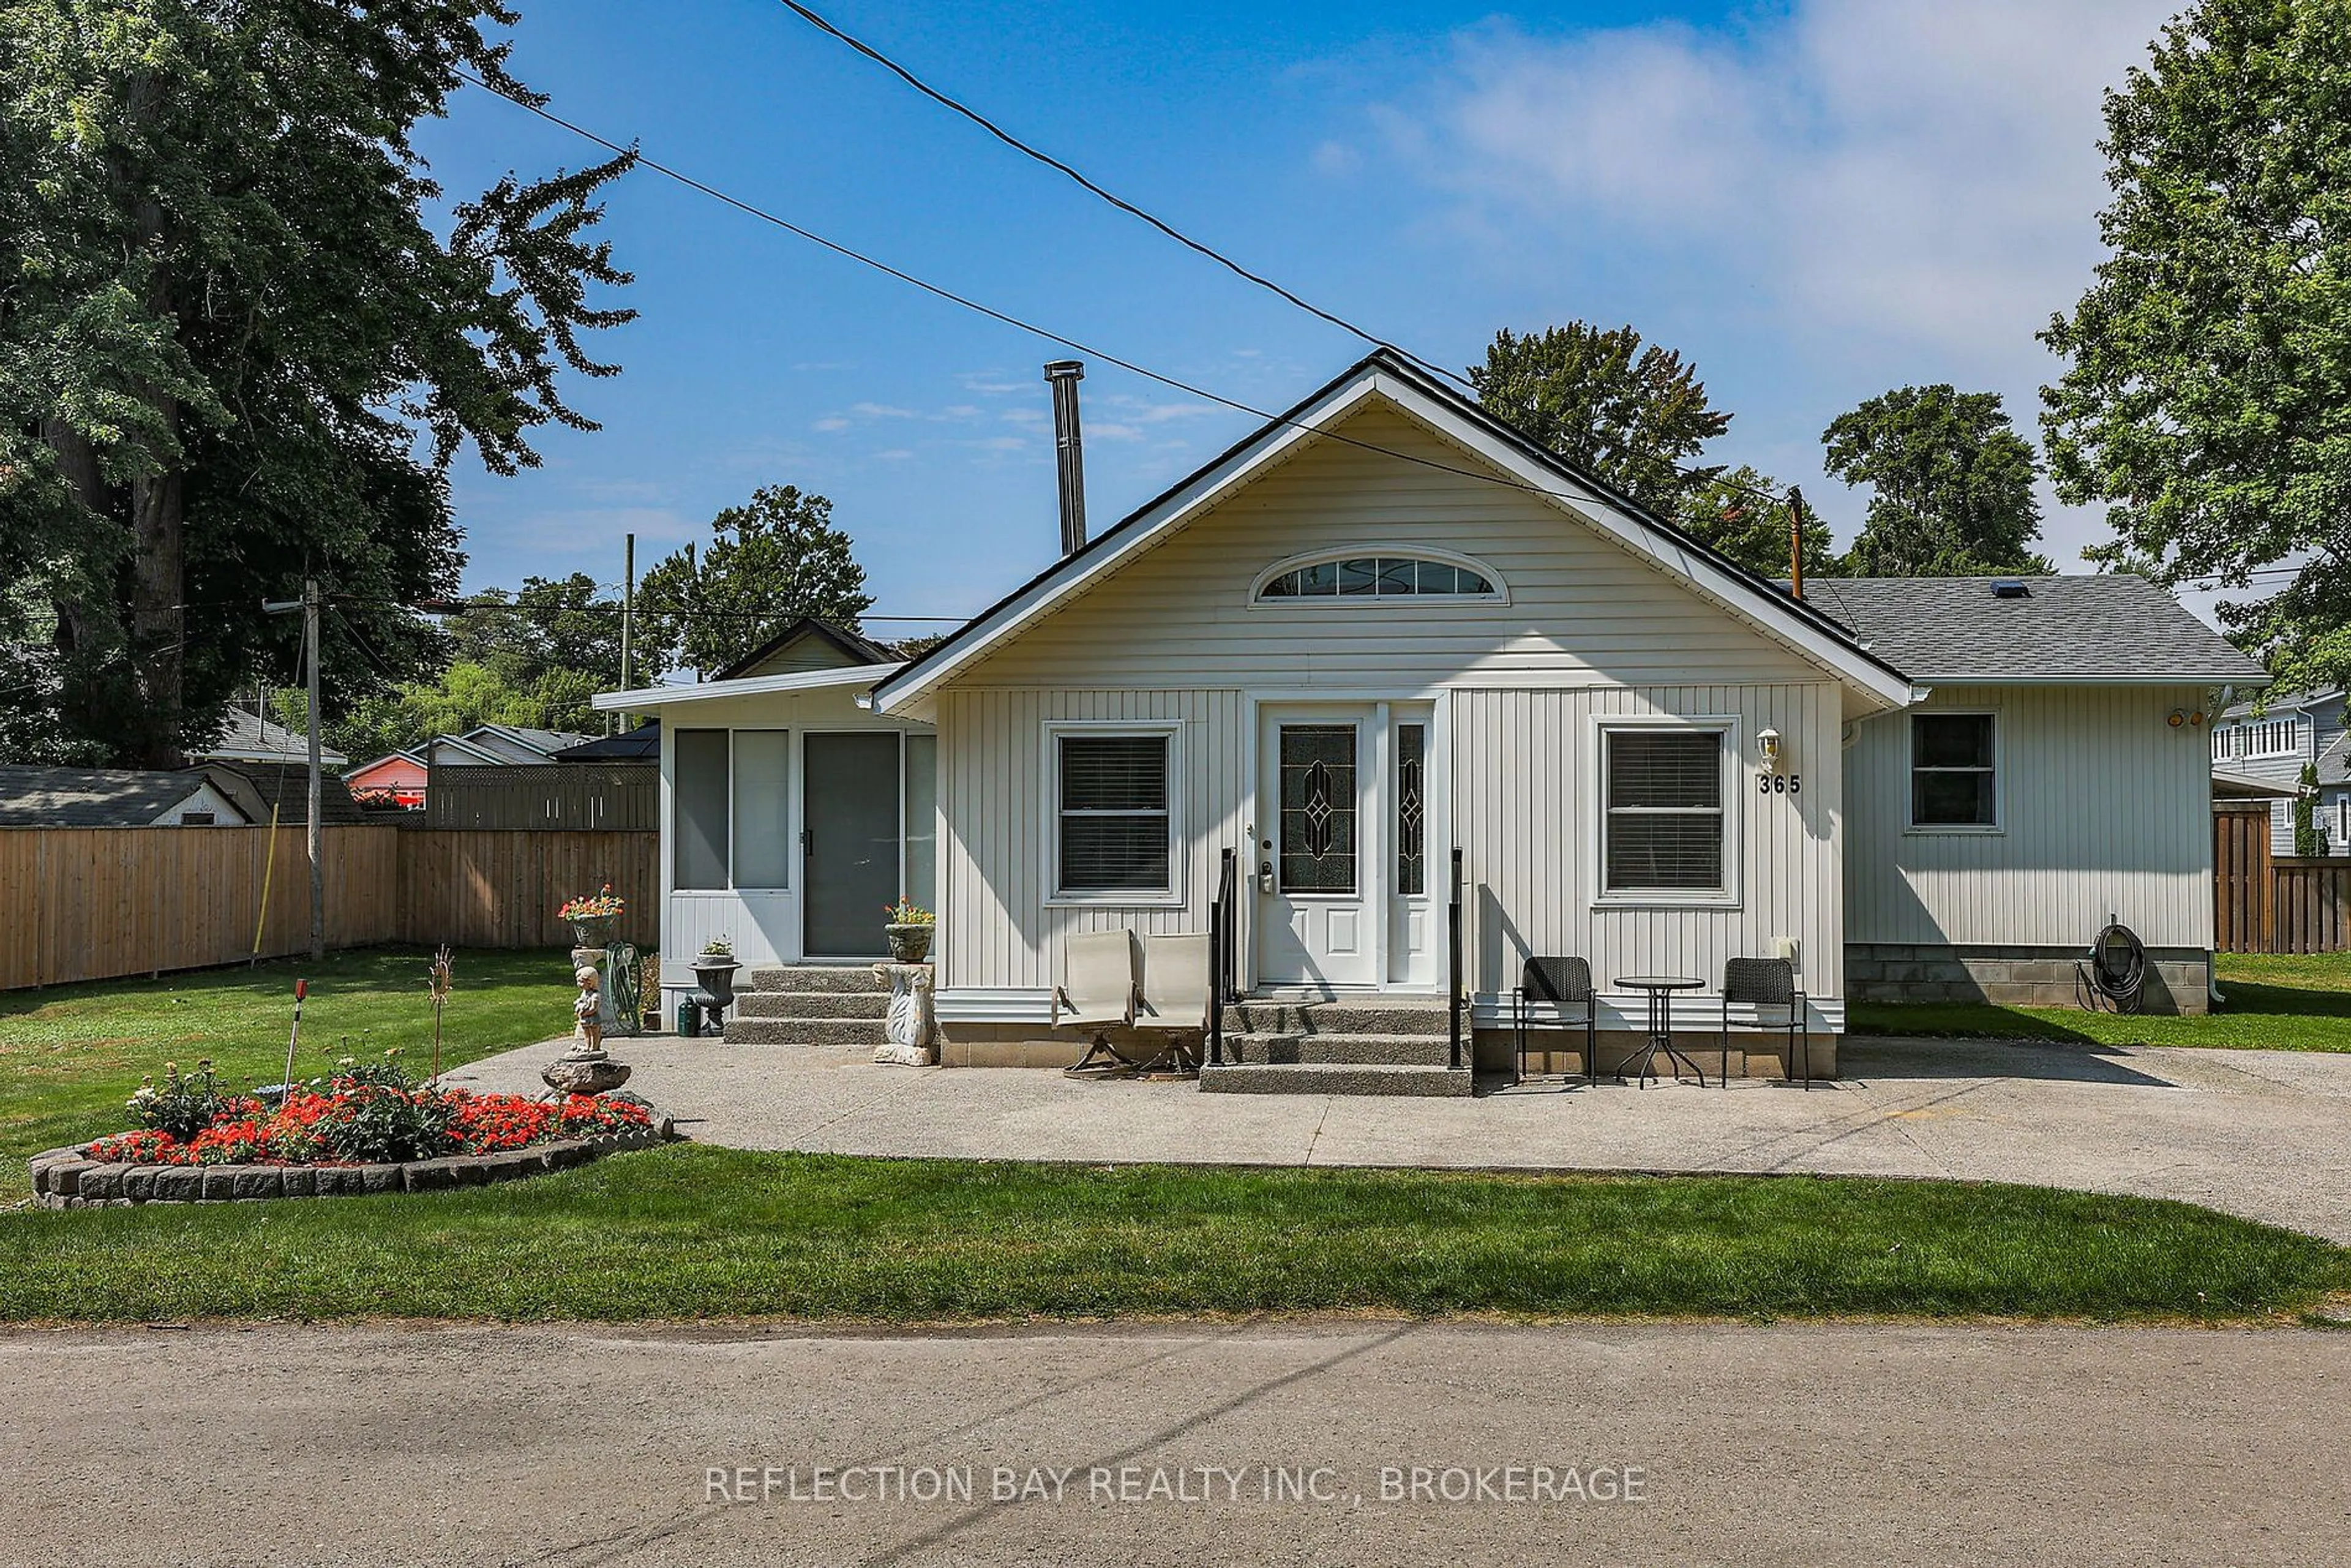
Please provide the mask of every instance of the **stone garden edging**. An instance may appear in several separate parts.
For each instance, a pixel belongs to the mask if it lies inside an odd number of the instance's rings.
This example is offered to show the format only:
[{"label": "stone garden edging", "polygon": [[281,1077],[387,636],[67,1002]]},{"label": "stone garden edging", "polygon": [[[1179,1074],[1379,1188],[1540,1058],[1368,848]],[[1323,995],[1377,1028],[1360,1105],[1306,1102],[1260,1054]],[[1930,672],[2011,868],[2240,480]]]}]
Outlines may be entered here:
[{"label": "stone garden edging", "polygon": [[101,1162],[87,1158],[88,1144],[35,1155],[29,1164],[35,1206],[52,1209],[136,1206],[152,1202],[212,1202],[432,1191],[476,1186],[578,1166],[607,1155],[654,1147],[674,1135],[672,1119],[655,1113],[653,1126],[584,1139],[563,1140],[519,1150],[450,1156],[392,1164],[298,1166],[251,1165],[178,1166]]}]

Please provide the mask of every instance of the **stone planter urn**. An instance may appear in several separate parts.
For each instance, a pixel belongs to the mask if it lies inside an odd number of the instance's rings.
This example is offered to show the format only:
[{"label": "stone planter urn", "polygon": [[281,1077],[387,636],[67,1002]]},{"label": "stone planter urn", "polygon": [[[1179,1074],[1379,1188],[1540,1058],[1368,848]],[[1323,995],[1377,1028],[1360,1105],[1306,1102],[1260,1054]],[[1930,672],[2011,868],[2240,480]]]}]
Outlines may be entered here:
[{"label": "stone planter urn", "polygon": [[723,1029],[725,1012],[735,1001],[734,977],[740,966],[732,956],[705,954],[696,956],[690,965],[696,977],[698,987],[694,998],[703,1008],[707,1023],[714,1029]]},{"label": "stone planter urn", "polygon": [[611,945],[618,925],[618,916],[604,916],[571,922],[577,946],[580,947],[606,948]]},{"label": "stone planter urn", "polygon": [[903,965],[921,964],[926,961],[936,926],[932,923],[918,924],[890,924],[885,925],[885,934],[893,960]]}]

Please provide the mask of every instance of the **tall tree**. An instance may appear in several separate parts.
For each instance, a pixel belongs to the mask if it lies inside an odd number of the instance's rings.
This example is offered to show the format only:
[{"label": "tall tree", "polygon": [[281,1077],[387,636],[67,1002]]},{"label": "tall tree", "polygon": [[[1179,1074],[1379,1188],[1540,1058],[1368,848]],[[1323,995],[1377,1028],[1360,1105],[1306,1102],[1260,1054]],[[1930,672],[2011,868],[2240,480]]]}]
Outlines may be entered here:
[{"label": "tall tree", "polygon": [[2053,567],[2032,548],[2039,537],[2041,516],[2034,487],[2039,467],[2032,446],[2014,432],[1997,392],[1964,393],[1944,384],[1897,389],[1871,399],[1834,421],[1823,434],[1825,470],[1848,485],[1872,487],[1866,517],[1845,564],[1853,574],[1956,576],[2050,572]]},{"label": "tall tree", "polygon": [[438,640],[397,604],[453,587],[460,557],[443,475],[466,444],[497,474],[535,464],[530,432],[548,422],[593,428],[564,401],[559,373],[612,374],[583,350],[581,334],[632,317],[589,303],[590,286],[628,281],[591,234],[594,193],[632,159],[528,183],[509,176],[451,209],[410,138],[470,76],[524,97],[489,29],[518,20],[500,0],[0,0],[0,576],[38,584],[37,601],[0,632],[49,643],[42,676],[0,702],[38,711],[61,752],[161,762],[215,727],[227,696],[258,668],[284,675],[292,627],[261,618],[262,598],[292,598],[304,575],[319,576],[336,608],[326,627],[329,702],[439,661]]},{"label": "tall tree", "polygon": [[2168,580],[2215,576],[2242,587],[2252,572],[2283,561],[2300,566],[2288,589],[2267,602],[2223,604],[2221,613],[2234,633],[2291,684],[2334,684],[2351,676],[2351,10],[2337,0],[2200,0],[2165,28],[2147,62],[2105,99],[2106,176],[2115,198],[2100,218],[2109,256],[2070,316],[2055,318],[2042,337],[2070,366],[2043,395],[2052,475],[2067,502],[2104,501],[2116,538],[2095,559],[2143,559]]},{"label": "tall tree", "polygon": [[1713,410],[1695,370],[1677,353],[1644,341],[1632,326],[1604,330],[1580,321],[1522,336],[1506,329],[1498,332],[1482,366],[1469,367],[1468,376],[1488,413],[1661,515],[1674,517],[1686,497],[1711,476],[1686,474],[1685,466],[1729,425],[1731,415]]},{"label": "tall tree", "polygon": [[[1758,575],[1776,580],[1791,576],[1793,541],[1786,486],[1750,465],[1742,465],[1705,480],[1684,497],[1677,519],[1684,530]],[[1809,577],[1836,575],[1840,568],[1830,530],[1814,510],[1806,507],[1802,537],[1805,574]]]},{"label": "tall tree", "polygon": [[745,506],[725,508],[712,520],[712,539],[696,559],[682,549],[655,566],[641,581],[638,599],[648,653],[662,667],[689,666],[705,674],[723,667],[768,641],[796,617],[816,616],[853,631],[873,601],[847,534],[832,525],[831,500],[788,486],[760,487]]}]

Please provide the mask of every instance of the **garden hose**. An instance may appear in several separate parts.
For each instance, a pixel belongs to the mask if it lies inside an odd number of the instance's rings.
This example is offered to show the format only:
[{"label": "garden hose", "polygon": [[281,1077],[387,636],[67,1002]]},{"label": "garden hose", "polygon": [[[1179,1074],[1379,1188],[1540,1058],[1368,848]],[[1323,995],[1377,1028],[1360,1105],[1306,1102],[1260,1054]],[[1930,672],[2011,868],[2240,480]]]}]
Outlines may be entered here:
[{"label": "garden hose", "polygon": [[2147,965],[2145,945],[2129,928],[2116,922],[2110,924],[2098,934],[2084,960],[2076,965],[2076,998],[2085,1010],[2110,1010],[2120,1013],[2138,1011]]}]

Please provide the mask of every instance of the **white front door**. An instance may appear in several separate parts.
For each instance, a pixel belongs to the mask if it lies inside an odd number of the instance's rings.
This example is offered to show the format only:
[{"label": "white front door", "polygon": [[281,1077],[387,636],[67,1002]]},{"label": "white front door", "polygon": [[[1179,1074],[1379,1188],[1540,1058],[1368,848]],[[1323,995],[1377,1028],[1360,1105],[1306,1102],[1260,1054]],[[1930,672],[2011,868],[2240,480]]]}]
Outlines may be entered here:
[{"label": "white front door", "polygon": [[1261,708],[1259,863],[1259,980],[1272,986],[1374,987],[1383,980],[1385,914],[1378,769],[1383,740],[1372,706]]}]

